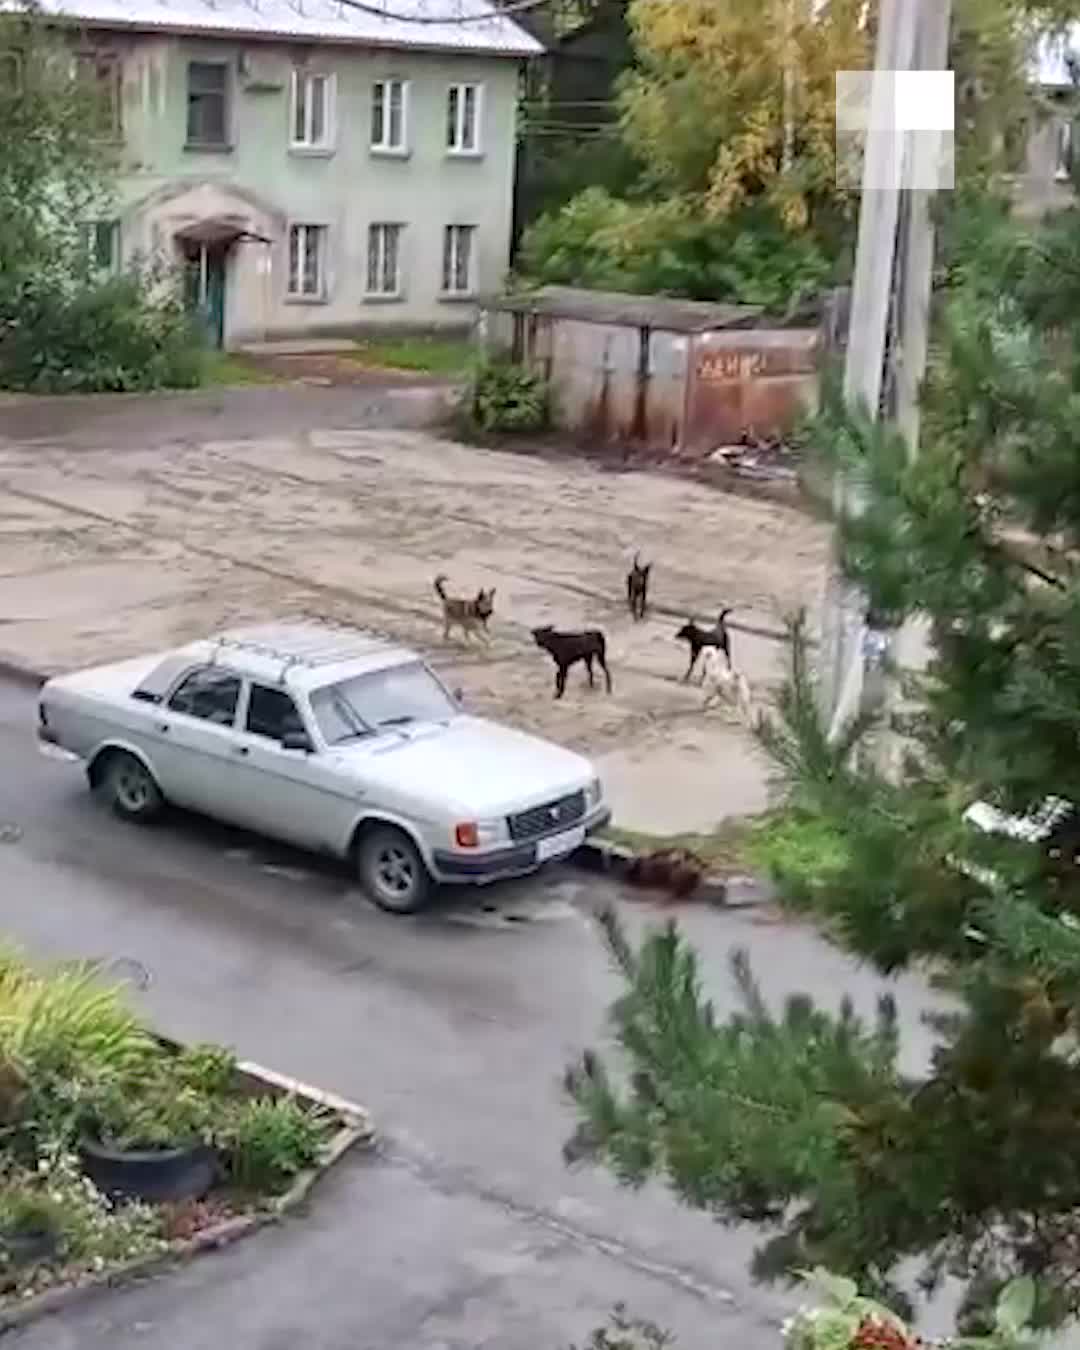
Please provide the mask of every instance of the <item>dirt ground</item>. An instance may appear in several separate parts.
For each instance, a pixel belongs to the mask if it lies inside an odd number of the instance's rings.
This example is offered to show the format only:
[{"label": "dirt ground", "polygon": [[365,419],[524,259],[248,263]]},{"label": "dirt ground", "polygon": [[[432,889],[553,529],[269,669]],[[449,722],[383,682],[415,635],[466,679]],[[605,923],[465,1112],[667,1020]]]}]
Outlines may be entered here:
[{"label": "dirt ground", "polygon": [[[43,441],[0,448],[0,656],[38,669],[58,671],[166,646],[224,626],[290,615],[316,615],[385,632],[422,650],[464,695],[467,706],[590,752],[602,766],[620,825],[662,832],[708,828],[726,815],[759,809],[766,801],[765,769],[747,735],[723,709],[702,713],[700,691],[682,685],[686,651],[672,636],[685,614],[710,617],[723,605],[734,606],[733,654],[761,701],[782,672],[786,648],[775,638],[785,613],[800,605],[819,610],[827,539],[825,526],[797,510],[657,473],[613,473],[585,461],[543,459],[468,448],[417,431],[331,430],[227,440],[194,439],[164,422],[143,448],[88,448]],[[599,626],[607,633],[615,692],[591,691],[577,669],[561,704],[552,700],[553,667],[531,641],[529,628],[546,621],[561,627]],[[490,647],[445,644],[432,579],[441,570],[460,594],[485,584],[497,587]],[[624,574],[635,549],[654,562],[653,613],[635,626],[624,608]]]}]

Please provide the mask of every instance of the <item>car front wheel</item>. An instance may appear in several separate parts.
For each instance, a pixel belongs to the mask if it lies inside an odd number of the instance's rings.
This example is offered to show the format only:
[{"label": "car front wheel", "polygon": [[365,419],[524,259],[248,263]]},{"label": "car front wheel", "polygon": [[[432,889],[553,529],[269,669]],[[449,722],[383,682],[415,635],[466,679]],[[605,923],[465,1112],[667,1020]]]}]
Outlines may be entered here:
[{"label": "car front wheel", "polygon": [[421,854],[411,839],[403,832],[391,826],[379,826],[368,830],[359,840],[356,851],[357,878],[369,898],[379,907],[394,914],[411,914],[423,908],[431,896],[433,884]]},{"label": "car front wheel", "polygon": [[117,751],[109,755],[100,780],[106,799],[116,814],[125,819],[141,823],[150,821],[161,812],[164,801],[154,777],[141,761],[129,753]]}]

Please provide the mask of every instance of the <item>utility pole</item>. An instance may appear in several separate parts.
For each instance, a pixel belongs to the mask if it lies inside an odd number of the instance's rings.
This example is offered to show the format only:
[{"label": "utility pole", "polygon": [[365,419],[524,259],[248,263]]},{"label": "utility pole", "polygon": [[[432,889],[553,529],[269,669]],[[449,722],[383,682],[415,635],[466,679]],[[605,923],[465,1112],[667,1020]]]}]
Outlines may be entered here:
[{"label": "utility pole", "polygon": [[[904,162],[905,143],[925,147],[927,138],[890,130],[895,114],[892,80],[887,72],[945,69],[951,0],[881,0],[870,121],[867,137],[844,385],[846,402],[880,417],[887,359],[896,362],[892,413],[914,452],[918,434],[918,390],[925,372],[933,251],[930,192],[908,188],[914,172],[938,167]],[[866,669],[863,642],[866,629],[864,597],[842,577],[835,554],[827,588],[823,643],[826,664],[822,683],[831,736],[835,736],[862,706]],[[839,474],[833,491],[837,515],[857,513],[861,505],[853,485]],[[886,352],[890,317],[895,320],[896,341],[892,352]],[[907,633],[901,646],[918,646]]]}]

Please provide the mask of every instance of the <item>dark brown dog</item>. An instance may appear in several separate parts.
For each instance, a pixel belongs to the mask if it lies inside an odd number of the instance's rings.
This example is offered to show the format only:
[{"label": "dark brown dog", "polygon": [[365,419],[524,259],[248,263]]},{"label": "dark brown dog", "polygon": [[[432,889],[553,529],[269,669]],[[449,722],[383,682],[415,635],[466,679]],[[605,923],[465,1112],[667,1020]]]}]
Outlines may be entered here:
[{"label": "dark brown dog", "polygon": [[635,554],[632,567],[626,578],[627,600],[629,610],[635,621],[644,619],[647,607],[648,589],[652,563],[641,565],[639,555]]},{"label": "dark brown dog", "polygon": [[442,603],[444,624],[444,639],[448,640],[454,627],[460,627],[466,639],[478,634],[489,642],[490,636],[487,630],[488,621],[494,611],[494,586],[489,590],[479,589],[475,598],[469,599],[447,595],[445,584],[448,579],[443,573],[434,579],[434,588]]},{"label": "dark brown dog", "polygon": [[590,688],[595,686],[593,666],[595,660],[605,675],[607,693],[612,693],[612,683],[606,662],[606,642],[603,632],[594,629],[575,632],[559,632],[549,625],[533,629],[533,638],[537,645],[549,653],[557,666],[555,693],[557,699],[563,697],[569,668],[580,660],[586,663]]}]

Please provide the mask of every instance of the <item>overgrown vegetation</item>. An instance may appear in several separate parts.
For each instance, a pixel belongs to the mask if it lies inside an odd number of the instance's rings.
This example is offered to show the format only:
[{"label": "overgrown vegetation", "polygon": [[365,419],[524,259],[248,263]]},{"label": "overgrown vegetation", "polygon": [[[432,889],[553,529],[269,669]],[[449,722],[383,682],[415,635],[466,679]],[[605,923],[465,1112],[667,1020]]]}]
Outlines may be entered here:
[{"label": "overgrown vegetation", "polygon": [[[773,1279],[818,1266],[833,1269],[902,1316],[948,1277],[963,1286],[959,1331],[989,1335],[999,1294],[1017,1277],[1032,1277],[1034,1328],[1053,1326],[1080,1313],[1080,1042],[1080,818],[1073,808],[1042,843],[980,833],[962,818],[976,798],[1017,814],[1033,814],[1051,797],[1080,805],[1077,741],[1080,700],[1080,213],[1025,232],[992,202],[951,220],[920,454],[914,462],[894,431],[830,401],[818,429],[819,451],[860,485],[863,510],[840,523],[844,566],[875,612],[893,623],[917,613],[928,623],[934,654],[929,671],[909,689],[916,711],[901,720],[907,756],[898,777],[885,776],[864,753],[869,718],[829,741],[800,628],[795,628],[790,681],[762,737],[788,787],[788,814],[768,844],[789,903],[814,915],[841,947],[883,973],[929,969],[947,1008],[925,1018],[935,1043],[927,1070],[915,1076],[900,1065],[898,1011],[889,997],[865,1018],[846,999],[835,1013],[794,992],[776,1009],[765,1002],[744,954],[732,957],[740,1010],[722,1021],[702,991],[695,954],[674,926],[654,934],[636,951],[612,922],[606,936],[627,988],[612,1014],[629,1073],[616,1076],[601,1058],[587,1053],[567,1077],[581,1120],[572,1152],[598,1158],[627,1183],[662,1174],[683,1199],[729,1223],[754,1222],[764,1231],[754,1273]],[[916,1287],[900,1276],[907,1262],[919,1265]]]},{"label": "overgrown vegetation", "polygon": [[74,50],[32,8],[22,15],[0,15],[0,118],[5,133],[0,140],[0,387],[37,392],[124,391],[197,385],[202,375],[198,334],[180,303],[175,278],[162,270],[135,266],[122,275],[109,275],[115,263],[111,225],[115,212],[112,186],[115,166],[100,90],[78,76]]},{"label": "overgrown vegetation", "polygon": [[196,1047],[173,1053],[151,1036],[125,1006],[118,990],[101,986],[98,970],[83,965],[38,972],[10,950],[0,952],[0,1295],[36,1290],[112,1264],[163,1249],[174,1232],[170,1209],[129,1200],[117,1204],[97,1191],[81,1167],[81,1151],[88,1140],[116,1149],[172,1149],[204,1144],[214,1150],[220,1165],[217,1203],[207,1210],[207,1221],[259,1205],[317,1160],[328,1135],[329,1119],[290,1098],[251,1097],[238,1090],[234,1057],[217,1047]]},{"label": "overgrown vegetation", "polygon": [[[547,151],[552,163],[550,205],[523,234],[516,265],[524,280],[760,304],[781,315],[849,273],[857,198],[837,176],[835,133],[835,72],[869,66],[877,7],[858,0],[658,0],[628,0],[626,10],[634,58],[615,90],[618,123],[600,128],[577,152],[588,163],[605,156],[607,173],[587,179],[568,201],[564,185],[575,158]],[[1038,37],[1076,12],[1075,0],[955,0],[949,61],[956,73],[958,178],[967,185],[989,186],[1011,169],[1002,128],[1037,125],[1039,113],[1025,72]],[[543,203],[546,189],[531,182],[532,199]]]},{"label": "overgrown vegetation", "polygon": [[549,395],[546,383],[536,371],[503,357],[491,357],[477,365],[465,404],[465,419],[469,426],[485,434],[519,434],[540,432],[548,425]]},{"label": "overgrown vegetation", "polygon": [[524,236],[517,263],[529,282],[572,285],[637,293],[659,293],[701,300],[710,299],[760,305],[775,313],[793,312],[830,282],[835,266],[816,237],[788,233],[771,207],[756,204],[720,221],[703,215],[687,198],[674,197],[660,202],[632,202],[613,197],[599,187],[585,190],[557,214],[542,217]]}]

